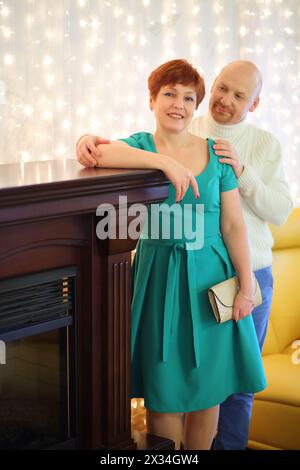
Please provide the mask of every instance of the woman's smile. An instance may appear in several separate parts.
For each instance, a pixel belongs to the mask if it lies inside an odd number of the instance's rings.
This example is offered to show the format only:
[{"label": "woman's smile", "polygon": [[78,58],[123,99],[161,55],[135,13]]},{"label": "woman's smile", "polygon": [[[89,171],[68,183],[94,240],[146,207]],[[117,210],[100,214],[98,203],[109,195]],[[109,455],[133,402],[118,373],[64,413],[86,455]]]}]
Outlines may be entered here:
[{"label": "woman's smile", "polygon": [[178,113],[167,113],[168,116],[172,119],[182,119],[185,117],[182,114]]}]

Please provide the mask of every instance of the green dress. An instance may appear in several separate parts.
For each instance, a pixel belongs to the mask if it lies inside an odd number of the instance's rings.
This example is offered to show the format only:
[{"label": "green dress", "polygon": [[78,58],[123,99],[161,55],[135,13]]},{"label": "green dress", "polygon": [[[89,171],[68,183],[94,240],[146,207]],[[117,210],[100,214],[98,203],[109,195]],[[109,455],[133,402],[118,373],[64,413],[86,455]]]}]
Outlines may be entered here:
[{"label": "green dress", "polygon": [[[220,233],[220,192],[231,190],[237,187],[237,181],[231,166],[220,163],[212,148],[213,141],[208,139],[210,159],[204,171],[196,177],[200,193],[200,200],[196,199],[190,187],[180,205],[189,204],[192,212],[196,212],[197,205],[204,204],[204,234],[203,247],[199,248],[183,233],[181,240],[175,232],[176,216],[171,218],[170,239],[163,238],[161,228],[156,230],[156,238],[152,236],[152,225],[148,223],[139,240],[132,268],[133,287],[131,313],[132,336],[131,363],[131,398],[144,398],[145,407],[155,412],[189,412],[212,407],[223,402],[230,394],[245,392],[254,393],[262,390],[267,386],[253,320],[251,315],[237,322],[228,321],[223,324],[216,324],[207,294],[209,287],[235,275],[234,269]],[[157,153],[152,133],[140,132],[121,140],[133,147]],[[175,188],[170,182],[168,198],[163,202],[171,207],[175,202]],[[154,218],[149,208],[149,219]]]}]

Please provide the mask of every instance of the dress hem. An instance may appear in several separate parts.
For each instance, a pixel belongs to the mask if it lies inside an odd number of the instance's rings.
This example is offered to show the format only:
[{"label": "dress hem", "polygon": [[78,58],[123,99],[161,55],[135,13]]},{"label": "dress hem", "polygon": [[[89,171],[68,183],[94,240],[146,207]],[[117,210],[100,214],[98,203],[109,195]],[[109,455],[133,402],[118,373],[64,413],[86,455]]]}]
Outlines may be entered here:
[{"label": "dress hem", "polygon": [[263,391],[267,386],[267,384],[264,385],[257,388],[253,391],[253,389],[249,390],[250,389],[239,391],[233,391],[225,395],[221,400],[221,401],[211,403],[204,407],[202,406],[196,407],[192,407],[192,409],[178,410],[179,409],[174,410],[174,409],[167,410],[155,409],[151,407],[148,407],[146,402],[143,396],[132,396],[129,398],[134,399],[144,399],[144,407],[149,410],[152,411],[160,413],[186,413],[208,409],[221,404],[230,396],[234,394],[238,394],[249,393],[254,394]]}]

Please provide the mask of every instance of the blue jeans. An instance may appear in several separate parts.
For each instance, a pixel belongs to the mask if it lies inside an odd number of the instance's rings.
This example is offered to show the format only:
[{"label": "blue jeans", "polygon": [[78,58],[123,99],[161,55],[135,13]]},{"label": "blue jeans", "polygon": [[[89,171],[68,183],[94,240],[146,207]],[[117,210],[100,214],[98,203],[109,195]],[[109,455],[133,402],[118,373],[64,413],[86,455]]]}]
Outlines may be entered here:
[{"label": "blue jeans", "polygon": [[[213,446],[214,450],[242,450],[246,448],[248,440],[248,435],[253,403],[253,394],[245,393],[239,393],[229,396],[220,406],[220,412],[218,429],[218,433]],[[271,266],[254,272],[261,288],[263,303],[254,309],[252,314],[257,336],[261,351],[262,349],[266,335],[273,293],[273,276]]]}]

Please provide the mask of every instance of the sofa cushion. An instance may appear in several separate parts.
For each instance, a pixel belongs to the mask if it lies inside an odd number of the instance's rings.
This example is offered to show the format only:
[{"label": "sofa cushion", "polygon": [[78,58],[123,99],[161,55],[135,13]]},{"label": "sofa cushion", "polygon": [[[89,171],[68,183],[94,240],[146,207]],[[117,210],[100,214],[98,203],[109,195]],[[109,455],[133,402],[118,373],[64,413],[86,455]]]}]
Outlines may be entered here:
[{"label": "sofa cushion", "polygon": [[300,449],[300,408],[279,403],[275,403],[261,400],[255,400],[250,427],[248,448],[268,450],[276,449],[293,450]]},{"label": "sofa cushion", "polygon": [[300,247],[283,250],[278,250],[274,252],[274,261],[273,265],[274,279],[274,295],[271,310],[271,322],[276,337],[276,341],[279,351],[271,351],[282,353],[285,348],[295,340],[300,338],[300,292],[299,285],[300,263]]},{"label": "sofa cushion", "polygon": [[299,361],[295,361],[293,354],[275,354],[271,355],[263,356],[263,361],[265,372],[267,379],[267,388],[261,392],[255,395],[255,400],[260,400],[280,403],[296,407],[300,407],[300,365]]},{"label": "sofa cushion", "polygon": [[290,214],[286,223],[280,226],[275,226],[270,223],[270,228],[274,239],[274,243],[273,250],[284,249],[288,249],[296,247],[299,247],[300,220],[300,207],[296,207]]}]

